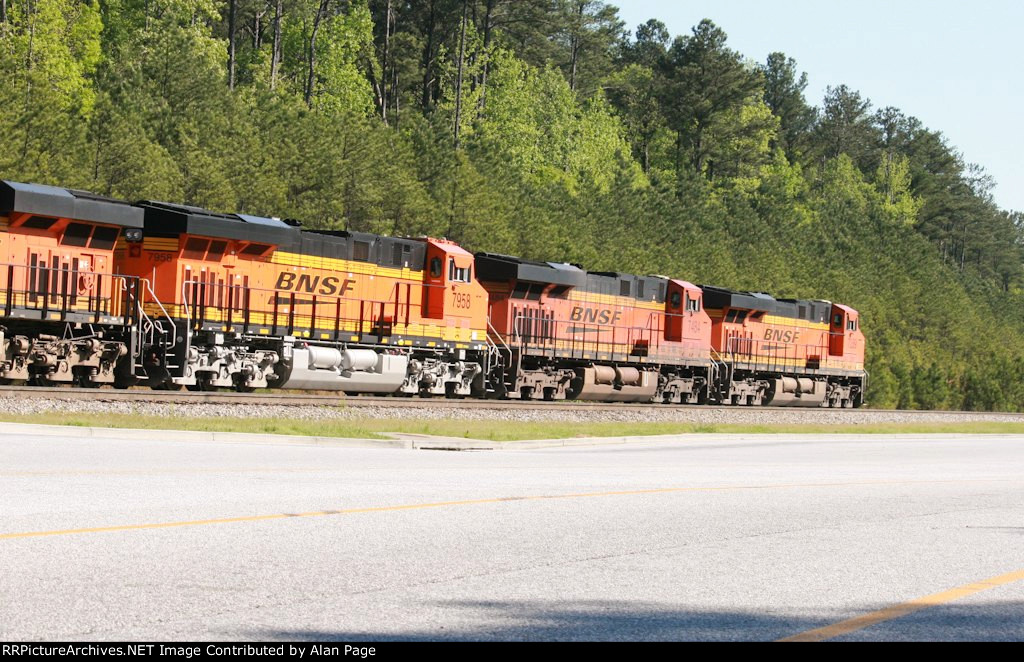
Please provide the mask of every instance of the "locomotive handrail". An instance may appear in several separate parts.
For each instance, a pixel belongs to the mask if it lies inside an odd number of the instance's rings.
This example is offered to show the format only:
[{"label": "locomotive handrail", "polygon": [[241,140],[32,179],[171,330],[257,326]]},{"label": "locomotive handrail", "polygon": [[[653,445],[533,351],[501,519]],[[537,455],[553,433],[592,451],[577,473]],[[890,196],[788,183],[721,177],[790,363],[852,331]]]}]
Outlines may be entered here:
[{"label": "locomotive handrail", "polygon": [[490,315],[488,315],[487,322],[488,329],[500,340],[501,344],[509,353],[510,359],[513,353],[513,352],[506,342],[504,338],[497,330],[493,325],[491,321]]},{"label": "locomotive handrail", "polygon": [[[104,298],[104,272],[77,268],[77,262],[71,263],[65,262],[56,268],[41,261],[35,265],[8,263],[0,263],[0,280],[4,297],[3,316],[10,316],[15,309],[39,311],[43,318],[49,318],[50,313],[60,313],[59,321],[64,321],[69,314],[92,317],[96,324],[103,315],[110,315],[110,306],[113,299],[113,292]],[[15,286],[20,278],[21,284]]]},{"label": "locomotive handrail", "polygon": [[[815,355],[821,363],[832,357],[827,343],[790,343],[778,341],[771,341],[735,336],[731,336],[726,339],[724,352],[732,363],[763,365],[777,369],[781,366],[785,367],[789,361],[798,362],[802,358],[809,362]],[[802,355],[800,349],[804,350]]]},{"label": "locomotive handrail", "polygon": [[[184,351],[182,355],[187,362],[190,355],[192,334],[191,310],[188,302],[188,298],[186,292],[186,285],[194,284],[194,281],[182,282],[182,300],[186,319],[185,332],[183,333]],[[182,366],[182,374],[184,375],[186,368]]]},{"label": "locomotive handrail", "polygon": [[[600,352],[600,345],[610,346],[610,360],[617,360],[617,355],[626,360],[632,356],[638,341],[648,340],[648,350],[658,346],[654,339],[652,325],[649,321],[647,326],[629,325],[604,325],[534,317],[518,313],[512,319],[512,330],[515,343],[519,346],[533,345],[554,352],[558,351],[558,343],[569,344],[571,353]],[[527,334],[529,339],[523,340],[523,322],[528,321],[535,322],[547,322],[550,326],[550,333],[541,335]],[[579,334],[571,334],[562,339],[558,330],[569,324],[584,330],[583,338],[578,338]],[[605,342],[600,336],[609,334],[613,337]],[[589,337],[591,333],[597,336],[593,341]],[[625,343],[620,340],[620,335],[625,335]],[[644,338],[645,331],[650,337]]]},{"label": "locomotive handrail", "polygon": [[[389,336],[402,334],[393,330],[395,325],[408,327],[414,324],[446,324],[443,319],[428,318],[423,313],[427,306],[412,296],[398,303],[392,296],[386,300],[326,295],[305,291],[297,292],[271,288],[257,288],[228,283],[191,279],[181,282],[180,302],[169,302],[183,314],[190,333],[210,323],[217,323],[227,328],[242,327],[242,333],[248,334],[251,325],[270,328],[270,335],[292,335],[297,331],[321,331],[331,335],[317,340],[344,342],[343,336],[353,333],[365,336]],[[249,301],[265,301],[254,306]],[[446,286],[431,286],[437,289],[446,289]],[[480,330],[486,336],[486,328]]]}]

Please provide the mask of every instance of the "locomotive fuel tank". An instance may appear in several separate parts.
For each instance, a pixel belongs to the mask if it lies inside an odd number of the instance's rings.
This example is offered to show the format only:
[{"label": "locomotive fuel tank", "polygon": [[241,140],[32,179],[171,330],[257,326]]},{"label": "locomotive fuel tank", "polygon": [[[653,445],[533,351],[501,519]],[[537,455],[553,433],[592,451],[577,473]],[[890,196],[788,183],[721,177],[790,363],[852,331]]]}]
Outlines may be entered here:
[{"label": "locomotive fuel tank", "polygon": [[570,399],[590,401],[625,402],[652,402],[658,390],[659,381],[657,372],[629,367],[613,367],[600,365],[576,369],[576,378],[572,380],[569,392]]},{"label": "locomotive fuel tank", "polygon": [[328,347],[309,346],[302,348],[296,347],[291,350],[291,358],[282,387],[293,389],[343,391],[357,393],[393,393],[398,391],[406,380],[409,360],[407,355],[383,354],[372,350],[354,349],[340,350]]}]

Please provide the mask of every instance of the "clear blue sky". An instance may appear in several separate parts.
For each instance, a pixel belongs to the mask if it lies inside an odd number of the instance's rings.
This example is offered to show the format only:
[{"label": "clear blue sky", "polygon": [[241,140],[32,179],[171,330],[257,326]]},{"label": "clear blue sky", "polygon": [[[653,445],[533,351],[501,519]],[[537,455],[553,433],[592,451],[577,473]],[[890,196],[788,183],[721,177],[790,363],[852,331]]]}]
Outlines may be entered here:
[{"label": "clear blue sky", "polygon": [[832,0],[607,0],[620,8],[620,15],[630,30],[652,17],[664,22],[673,36],[686,33],[703,18],[710,18],[728,34],[730,47],[755,61],[764,61],[771,51],[781,51],[796,60],[800,69],[809,73],[808,102],[819,106],[827,86],[845,84],[870,99],[876,107],[894,106],[922,121],[928,127],[942,132],[968,162],[981,164],[996,181],[995,201],[1004,208],[1024,211],[1024,48],[1024,2],[1017,0],[860,0],[851,3]]}]

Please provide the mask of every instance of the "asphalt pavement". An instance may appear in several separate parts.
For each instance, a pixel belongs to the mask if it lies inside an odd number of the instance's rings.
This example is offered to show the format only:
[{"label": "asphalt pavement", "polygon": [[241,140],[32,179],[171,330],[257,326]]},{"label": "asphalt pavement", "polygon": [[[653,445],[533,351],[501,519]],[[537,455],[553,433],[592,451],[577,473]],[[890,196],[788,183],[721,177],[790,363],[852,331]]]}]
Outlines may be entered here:
[{"label": "asphalt pavement", "polygon": [[608,446],[473,452],[351,448],[162,439],[160,433],[140,431],[133,439],[76,436],[72,430],[66,436],[0,435],[0,640],[774,640],[793,637],[815,639],[1024,640],[1024,438],[1012,436],[691,436]]}]

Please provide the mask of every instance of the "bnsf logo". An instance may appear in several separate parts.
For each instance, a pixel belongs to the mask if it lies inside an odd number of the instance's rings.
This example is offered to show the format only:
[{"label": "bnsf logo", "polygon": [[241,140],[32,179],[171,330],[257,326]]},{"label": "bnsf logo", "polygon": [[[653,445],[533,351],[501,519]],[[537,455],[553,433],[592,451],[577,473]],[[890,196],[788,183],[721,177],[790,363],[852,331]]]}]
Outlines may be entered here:
[{"label": "bnsf logo", "polygon": [[622,314],[620,310],[614,312],[609,309],[596,309],[592,308],[574,307],[571,313],[570,320],[574,322],[580,322],[600,324],[617,324],[621,319]]},{"label": "bnsf logo", "polygon": [[764,340],[769,341],[785,343],[795,343],[799,340],[800,332],[796,331],[786,331],[774,329],[766,329]]},{"label": "bnsf logo", "polygon": [[330,276],[326,277],[305,275],[301,275],[291,272],[281,272],[275,286],[277,290],[301,292],[324,295],[343,295],[352,290],[356,281]]}]

